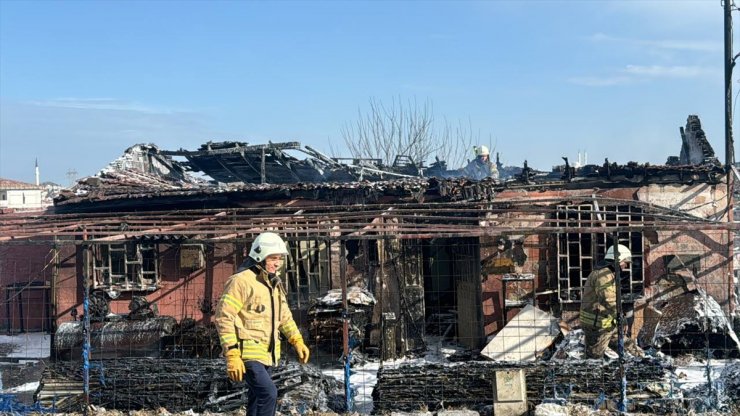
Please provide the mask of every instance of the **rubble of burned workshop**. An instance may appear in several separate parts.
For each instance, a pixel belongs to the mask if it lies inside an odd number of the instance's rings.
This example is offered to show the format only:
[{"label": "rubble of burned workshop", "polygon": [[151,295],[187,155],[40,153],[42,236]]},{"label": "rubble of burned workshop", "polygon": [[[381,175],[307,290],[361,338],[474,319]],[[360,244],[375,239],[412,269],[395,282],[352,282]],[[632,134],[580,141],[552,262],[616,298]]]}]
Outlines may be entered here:
[{"label": "rubble of burned workshop", "polygon": [[[46,405],[69,410],[86,402],[123,410],[165,407],[169,410],[222,411],[239,408],[246,400],[244,388],[227,380],[212,318],[225,282],[245,259],[253,238],[263,231],[274,231],[288,242],[289,254],[281,276],[295,317],[311,350],[311,363],[299,367],[291,357],[274,371],[280,394],[280,411],[386,412],[463,408],[498,414],[522,414],[541,404],[574,403],[608,407],[621,403],[635,411],[660,413],[702,409],[722,410],[737,406],[737,396],[726,386],[737,385],[739,343],[733,212],[732,177],[702,145],[692,146],[700,131],[690,118],[681,155],[667,165],[613,164],[559,167],[548,173],[525,168],[507,180],[426,177],[415,171],[384,167],[364,161],[341,162],[294,143],[259,145],[232,142],[208,143],[195,151],[162,151],[152,145],[133,146],[121,159],[58,197],[54,210],[42,214],[4,215],[0,224],[0,256],[6,264],[34,253],[51,254],[48,309],[35,311],[54,327],[53,353],[36,396]],[[578,317],[585,280],[615,242],[627,246],[632,254],[632,264],[620,273],[622,306],[634,314],[624,333],[648,352],[644,358],[618,351],[615,361],[585,359]],[[9,284],[27,281],[47,264],[39,262]],[[306,149],[309,160],[293,160],[286,150]],[[0,319],[12,328],[19,319],[9,309]],[[214,181],[194,177],[191,172],[203,172]],[[712,380],[690,379],[698,371]],[[88,350],[91,365],[80,362]],[[689,158],[699,152],[701,161]]]}]

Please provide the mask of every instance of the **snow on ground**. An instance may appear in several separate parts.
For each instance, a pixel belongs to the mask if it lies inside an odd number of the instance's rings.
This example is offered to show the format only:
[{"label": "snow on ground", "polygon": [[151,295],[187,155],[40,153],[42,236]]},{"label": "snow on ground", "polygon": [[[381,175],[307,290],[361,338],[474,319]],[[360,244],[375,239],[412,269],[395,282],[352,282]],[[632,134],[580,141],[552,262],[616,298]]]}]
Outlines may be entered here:
[{"label": "snow on ground", "polygon": [[[379,362],[369,362],[361,366],[356,366],[351,369],[350,376],[350,384],[355,393],[353,400],[353,411],[362,414],[370,414],[373,408],[373,402],[372,393],[377,381],[377,374],[379,367]],[[331,376],[342,382],[344,379],[344,369],[330,369],[322,370],[323,375]]]},{"label": "snow on ground", "polygon": [[[708,365],[703,361],[693,360],[687,364],[677,365],[674,372],[675,376],[674,384],[682,390],[689,390],[704,384],[708,383],[708,375],[714,383],[719,380],[724,368],[730,364],[739,361],[737,360],[727,359],[729,360],[711,360]],[[708,373],[709,368],[711,372]]]},{"label": "snow on ground", "polygon": [[39,332],[34,332],[15,335],[0,335],[0,345],[6,344],[12,347],[11,352],[3,356],[13,358],[47,358],[50,354],[50,344],[51,338],[50,334]]},{"label": "snow on ground", "polygon": [[[25,378],[32,374],[22,370],[27,363],[35,363],[40,359],[49,357],[50,353],[50,344],[51,338],[49,334],[39,332],[14,335],[0,335],[0,352],[0,357],[12,358],[19,359],[17,363],[6,363],[0,366],[0,393],[11,394],[34,392],[40,384],[38,380],[29,380]],[[6,385],[11,386],[6,389]]]},{"label": "snow on ground", "polygon": [[39,381],[35,382],[30,382],[14,387],[2,390],[2,393],[10,393],[31,392],[35,392],[39,386]]}]

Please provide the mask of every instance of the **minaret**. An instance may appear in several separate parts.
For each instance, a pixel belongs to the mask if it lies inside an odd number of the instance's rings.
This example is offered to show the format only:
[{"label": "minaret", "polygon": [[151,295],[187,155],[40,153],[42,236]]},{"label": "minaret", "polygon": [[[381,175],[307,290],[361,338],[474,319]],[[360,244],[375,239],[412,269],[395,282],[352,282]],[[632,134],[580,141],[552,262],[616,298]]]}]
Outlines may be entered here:
[{"label": "minaret", "polygon": [[36,158],[35,167],[35,182],[36,186],[40,186],[40,175],[38,163],[38,158]]}]

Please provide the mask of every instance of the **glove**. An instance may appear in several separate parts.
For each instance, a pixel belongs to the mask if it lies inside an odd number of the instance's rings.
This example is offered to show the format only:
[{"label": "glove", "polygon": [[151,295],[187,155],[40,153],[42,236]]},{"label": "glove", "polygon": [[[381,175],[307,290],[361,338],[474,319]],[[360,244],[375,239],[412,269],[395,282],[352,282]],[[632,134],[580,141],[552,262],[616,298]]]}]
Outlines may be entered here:
[{"label": "glove", "polygon": [[300,364],[305,364],[308,362],[310,354],[308,348],[303,341],[299,339],[293,345],[299,360]]},{"label": "glove", "polygon": [[226,360],[227,374],[230,380],[237,382],[242,381],[245,370],[245,366],[243,361],[241,357],[241,352],[239,348],[235,348],[233,349],[229,349],[225,354]]}]

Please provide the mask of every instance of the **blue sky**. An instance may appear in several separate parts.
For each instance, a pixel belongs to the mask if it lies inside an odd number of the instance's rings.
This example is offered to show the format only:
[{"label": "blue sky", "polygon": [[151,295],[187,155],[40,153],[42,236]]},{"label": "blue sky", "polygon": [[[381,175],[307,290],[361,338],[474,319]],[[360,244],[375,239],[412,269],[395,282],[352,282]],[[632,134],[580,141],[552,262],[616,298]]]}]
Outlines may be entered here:
[{"label": "blue sky", "polygon": [[436,119],[464,120],[511,165],[528,160],[531,166],[547,170],[567,155],[573,160],[579,150],[588,152],[589,162],[628,161],[659,163],[680,151],[679,128],[690,114],[698,114],[719,158],[724,161],[723,90],[723,9],[719,0],[600,1],[376,2],[116,1],[0,1],[0,177],[32,182],[34,161],[38,157],[43,179],[68,184],[66,172],[73,168],[80,176],[92,175],[135,143],[154,143],[165,149],[194,149],[209,140],[240,140],[252,143],[297,140],[325,151],[344,149],[341,127],[355,119],[371,97],[386,102],[411,99],[432,101]]}]

